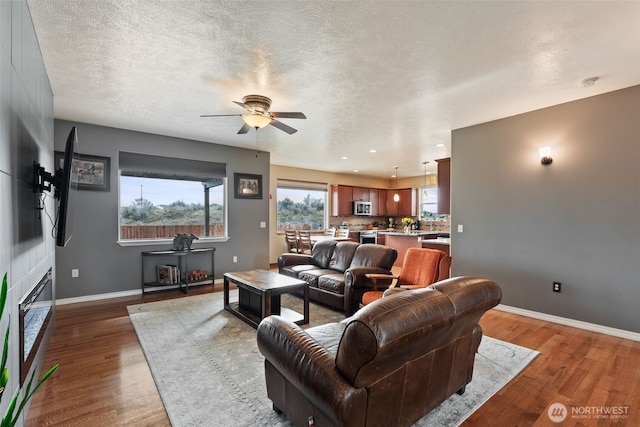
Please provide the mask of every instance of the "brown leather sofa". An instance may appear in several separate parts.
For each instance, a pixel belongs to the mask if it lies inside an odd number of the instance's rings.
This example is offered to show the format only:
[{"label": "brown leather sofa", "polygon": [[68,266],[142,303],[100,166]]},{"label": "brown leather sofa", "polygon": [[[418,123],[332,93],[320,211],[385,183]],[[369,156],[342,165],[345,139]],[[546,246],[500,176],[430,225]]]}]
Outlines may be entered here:
[{"label": "brown leather sofa", "polygon": [[397,257],[397,251],[387,246],[374,244],[362,244],[344,241],[338,242],[331,240],[322,240],[314,244],[311,255],[286,253],[279,256],[278,261],[279,273],[306,281],[309,286],[309,296],[311,300],[333,307],[350,314],[358,310],[363,293],[374,289],[371,280],[365,276],[372,273],[391,274],[391,269]]},{"label": "brown leather sofa", "polygon": [[454,393],[462,394],[472,377],[475,354],[482,338],[482,330],[478,323],[482,315],[501,301],[501,290],[497,284],[487,279],[467,277],[454,277],[423,288],[394,294],[371,303],[340,323],[331,323],[305,330],[279,316],[269,316],[260,323],[257,332],[258,347],[265,358],[265,372],[267,392],[275,410],[283,413],[298,426],[308,426],[311,416],[316,427],[410,426]]}]

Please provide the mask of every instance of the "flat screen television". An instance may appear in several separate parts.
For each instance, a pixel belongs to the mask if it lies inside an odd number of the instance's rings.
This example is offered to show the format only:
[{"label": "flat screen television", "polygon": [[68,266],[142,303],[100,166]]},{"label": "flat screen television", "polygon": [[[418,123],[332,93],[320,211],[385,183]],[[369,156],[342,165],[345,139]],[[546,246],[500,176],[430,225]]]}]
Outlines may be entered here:
[{"label": "flat screen television", "polygon": [[[78,168],[74,161],[79,158],[77,149],[78,145],[77,131],[76,127],[72,127],[66,142],[62,165],[56,165],[55,171],[53,175],[45,170],[39,163],[34,161],[33,174],[33,191],[39,193],[46,191],[51,191],[51,186],[55,187],[54,198],[58,201],[57,206],[57,212],[54,227],[56,231],[56,245],[63,247],[68,243],[71,238],[73,227],[73,218],[74,200],[77,189]],[[42,210],[43,208],[40,204],[37,209]]]},{"label": "flat screen television", "polygon": [[78,159],[78,153],[77,149],[78,145],[77,131],[76,127],[72,127],[67,139],[64,154],[64,164],[56,173],[55,179],[58,183],[55,197],[59,200],[56,221],[57,228],[56,243],[57,246],[63,247],[68,243],[71,238],[73,229],[73,215],[75,194],[77,190],[77,180],[78,174],[77,165],[74,165],[73,159]]}]

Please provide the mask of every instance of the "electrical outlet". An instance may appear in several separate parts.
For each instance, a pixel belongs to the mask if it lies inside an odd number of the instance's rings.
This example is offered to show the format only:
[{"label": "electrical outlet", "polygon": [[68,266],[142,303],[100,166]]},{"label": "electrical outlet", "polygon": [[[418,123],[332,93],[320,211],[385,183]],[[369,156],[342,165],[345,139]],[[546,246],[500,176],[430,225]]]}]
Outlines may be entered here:
[{"label": "electrical outlet", "polygon": [[233,256],[233,263],[237,263],[238,259],[238,258],[237,256]]},{"label": "electrical outlet", "polygon": [[553,282],[553,292],[561,293],[561,282]]},{"label": "electrical outlet", "polygon": [[80,277],[79,276],[79,269],[72,269],[71,272],[71,277],[74,278]]}]

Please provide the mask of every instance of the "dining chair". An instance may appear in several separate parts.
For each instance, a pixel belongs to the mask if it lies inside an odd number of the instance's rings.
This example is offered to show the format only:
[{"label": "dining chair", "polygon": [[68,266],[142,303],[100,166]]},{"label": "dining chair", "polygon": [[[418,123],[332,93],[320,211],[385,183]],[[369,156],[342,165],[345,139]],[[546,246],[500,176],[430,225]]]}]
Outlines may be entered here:
[{"label": "dining chair", "polygon": [[337,232],[336,237],[341,238],[348,238],[349,236],[349,229],[341,229],[343,228],[337,230]]},{"label": "dining chair", "polygon": [[311,239],[311,235],[309,230],[299,230],[298,233],[298,249],[299,253],[307,253],[311,254],[313,245]]},{"label": "dining chair", "polygon": [[331,237],[335,237],[336,232],[336,228],[334,227],[330,227],[332,228],[328,228],[324,231],[324,235],[327,236]]},{"label": "dining chair", "polygon": [[[366,305],[390,293],[403,290],[419,288],[428,286],[438,281],[449,278],[451,262],[451,257],[444,252],[436,249],[420,248],[412,248],[407,249],[400,274],[396,276],[383,274],[369,274],[365,275],[372,281],[373,286],[373,290],[364,293],[362,299],[362,306]],[[386,291],[377,289],[377,280],[393,280]]]},{"label": "dining chair", "polygon": [[287,245],[287,248],[288,252],[295,253],[299,253],[298,241],[297,237],[296,232],[295,230],[285,230],[285,237]]}]

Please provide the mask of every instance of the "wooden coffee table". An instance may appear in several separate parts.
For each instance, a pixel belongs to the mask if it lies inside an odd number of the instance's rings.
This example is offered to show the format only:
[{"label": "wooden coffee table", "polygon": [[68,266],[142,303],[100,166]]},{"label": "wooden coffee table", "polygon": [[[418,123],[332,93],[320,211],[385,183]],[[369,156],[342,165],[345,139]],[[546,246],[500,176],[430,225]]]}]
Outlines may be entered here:
[{"label": "wooden coffee table", "polygon": [[[256,328],[262,319],[273,314],[277,314],[286,318],[299,325],[309,323],[309,291],[307,282],[265,270],[253,270],[249,271],[224,273],[224,309],[230,312],[249,324]],[[304,313],[302,314],[288,308],[281,306],[281,294],[299,292],[303,292],[304,298]],[[229,302],[229,289],[230,283],[237,285],[239,293],[239,302]]]}]

